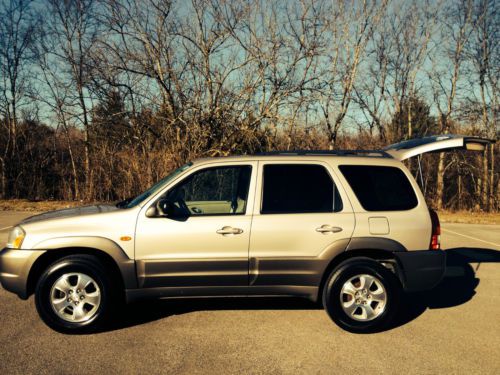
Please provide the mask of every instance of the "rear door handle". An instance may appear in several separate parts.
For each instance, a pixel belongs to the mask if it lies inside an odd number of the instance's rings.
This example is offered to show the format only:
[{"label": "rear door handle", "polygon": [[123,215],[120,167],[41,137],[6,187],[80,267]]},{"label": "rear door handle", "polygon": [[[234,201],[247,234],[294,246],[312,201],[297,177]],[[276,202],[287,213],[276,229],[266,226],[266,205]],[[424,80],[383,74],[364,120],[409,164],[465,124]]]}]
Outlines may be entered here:
[{"label": "rear door handle", "polygon": [[222,228],[217,230],[216,232],[217,234],[226,235],[234,235],[243,233],[243,230],[239,228],[234,228],[230,226],[225,226]]},{"label": "rear door handle", "polygon": [[332,226],[325,224],[320,227],[316,228],[316,231],[320,233],[326,234],[331,233],[337,233],[342,231],[343,229],[339,227],[333,226]]}]

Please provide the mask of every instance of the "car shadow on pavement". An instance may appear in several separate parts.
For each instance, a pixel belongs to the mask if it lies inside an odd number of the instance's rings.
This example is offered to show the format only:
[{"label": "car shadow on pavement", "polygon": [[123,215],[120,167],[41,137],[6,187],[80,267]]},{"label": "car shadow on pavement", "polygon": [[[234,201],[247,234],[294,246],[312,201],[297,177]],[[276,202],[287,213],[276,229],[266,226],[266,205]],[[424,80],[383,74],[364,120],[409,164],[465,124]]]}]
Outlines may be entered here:
[{"label": "car shadow on pavement", "polygon": [[320,305],[309,300],[301,298],[287,297],[254,297],[248,298],[244,296],[240,297],[181,298],[151,300],[147,300],[130,304],[124,309],[122,315],[102,329],[102,331],[111,331],[147,323],[172,316],[201,311],[260,310],[319,310],[323,308]]},{"label": "car shadow on pavement", "polygon": [[404,297],[398,318],[394,322],[388,329],[392,329],[405,324],[415,319],[428,309],[447,308],[463,304],[471,300],[477,292],[475,290],[480,281],[476,276],[476,272],[479,268],[481,263],[500,263],[500,251],[491,249],[475,248],[454,248],[446,250],[447,260],[447,269],[444,277],[440,283],[433,289],[429,291],[409,294]]},{"label": "car shadow on pavement", "polygon": [[[475,294],[475,289],[479,283],[473,265],[477,269],[481,263],[495,262],[500,264],[500,251],[477,248],[455,248],[446,251],[447,257],[447,269],[445,277],[433,290],[419,293],[413,293],[404,297],[398,317],[394,321],[386,330],[390,330],[408,323],[418,317],[428,309],[445,308],[461,305],[472,299]],[[242,297],[173,299],[143,301],[131,304],[122,310],[122,315],[117,317],[109,324],[101,332],[115,330],[143,324],[171,316],[200,311],[245,310],[318,310],[323,308],[318,304],[305,299],[297,298],[263,297],[254,297],[250,298]]]}]

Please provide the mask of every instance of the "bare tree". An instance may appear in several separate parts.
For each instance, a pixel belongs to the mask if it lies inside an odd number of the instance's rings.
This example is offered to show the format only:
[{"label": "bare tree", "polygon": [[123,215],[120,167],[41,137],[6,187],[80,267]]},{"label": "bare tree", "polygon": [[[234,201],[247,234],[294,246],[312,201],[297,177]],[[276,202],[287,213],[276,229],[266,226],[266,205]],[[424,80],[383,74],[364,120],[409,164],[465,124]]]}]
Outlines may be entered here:
[{"label": "bare tree", "polygon": [[[109,200],[132,196],[166,174],[169,170],[192,158],[279,149],[345,147],[375,147],[432,132],[470,132],[494,138],[498,135],[499,20],[496,0],[425,1],[384,0],[348,2],[341,0],[53,0],[5,0],[0,3],[0,149],[0,195],[6,197],[28,196],[31,190],[40,197],[92,200]],[[459,155],[422,158],[430,172],[423,176],[428,186],[436,187],[436,206],[471,208],[474,203],[494,210],[499,204],[499,154],[491,147],[482,157]],[[35,13],[44,20],[38,24]]]},{"label": "bare tree", "polygon": [[431,52],[430,41],[436,27],[437,19],[436,15],[441,5],[427,2],[423,5],[415,3],[402,3],[394,2],[389,5],[388,10],[385,16],[374,30],[374,35],[367,48],[367,58],[361,66],[361,75],[365,78],[360,80],[355,84],[356,102],[364,116],[360,121],[369,123],[370,135],[376,127],[382,142],[395,141],[413,136],[413,128],[412,109],[408,108],[405,126],[392,129],[387,127],[396,113],[401,113],[404,104],[411,104],[411,98],[417,97],[423,81],[422,72],[424,64],[428,61]]},{"label": "bare tree", "polygon": [[[434,101],[439,113],[440,132],[444,134],[449,133],[450,117],[454,110],[454,106],[462,67],[464,60],[464,49],[471,35],[472,29],[473,4],[472,0],[462,0],[456,4],[451,4],[444,9],[444,19],[442,23],[442,31],[439,36],[435,41],[440,52],[433,56],[433,68],[429,73],[429,78],[432,85]],[[446,169],[445,162],[445,154],[440,152],[438,165],[436,173],[436,205],[437,209],[443,209],[444,174]],[[443,59],[449,62],[450,65],[443,66]]]},{"label": "bare tree", "polygon": [[0,197],[5,197],[7,193],[7,181],[8,167],[16,151],[17,132],[19,107],[23,104],[23,99],[25,99],[29,83],[29,71],[27,67],[32,55],[31,47],[33,43],[35,34],[36,20],[32,13],[31,0],[11,0],[0,3],[0,39],[0,112],[4,117],[7,137],[0,157]]},{"label": "bare tree", "polygon": [[[500,23],[498,15],[498,7],[495,1],[487,0],[479,0],[474,8],[473,21],[474,25],[466,53],[468,59],[471,63],[471,68],[468,72],[468,82],[472,88],[468,93],[468,101],[473,107],[477,107],[482,125],[482,133],[492,139],[497,139],[498,125],[497,118],[499,107],[498,95],[500,87],[500,48],[497,43],[500,35]],[[495,192],[496,185],[495,180],[495,146],[491,145],[482,155],[482,175],[479,194],[482,207],[488,210],[492,208],[495,202],[500,200],[498,196],[499,192]]]},{"label": "bare tree", "polygon": [[383,0],[379,2],[371,2],[365,1],[352,5],[341,1],[332,3],[331,7],[324,14],[323,22],[328,25],[327,33],[331,41],[325,54],[325,70],[322,74],[325,78],[320,100],[319,101],[332,147],[336,145],[339,130],[345,118],[353,97],[354,86],[362,60],[365,56],[366,48],[372,36],[374,30],[380,22],[386,11],[387,1]]},{"label": "bare tree", "polygon": [[241,6],[237,9],[240,14],[238,25],[224,19],[224,25],[242,52],[235,51],[242,57],[239,62],[237,85],[231,85],[238,117],[246,123],[250,131],[260,124],[271,127],[276,135],[279,128],[286,129],[289,139],[286,148],[292,147],[291,136],[299,119],[307,122],[307,108],[314,106],[314,98],[319,87],[318,70],[320,59],[326,48],[326,39],[322,35],[327,26],[321,23],[326,2],[320,1],[304,0],[293,3],[271,2],[258,2],[255,7]]},{"label": "bare tree", "polygon": [[54,41],[54,49],[50,51],[50,63],[55,69],[59,69],[58,76],[64,77],[65,83],[74,89],[74,94],[73,98],[65,100],[63,111],[66,111],[66,119],[78,122],[83,127],[84,141],[84,174],[86,199],[93,195],[93,189],[91,173],[91,157],[89,133],[90,122],[91,94],[89,90],[91,81],[89,74],[90,70],[87,59],[96,43],[99,33],[99,29],[94,12],[96,4],[95,0],[82,0],[66,1],[50,0],[49,5],[50,15],[47,20],[47,32]]},{"label": "bare tree", "polygon": [[[71,134],[72,127],[71,122],[72,115],[68,112],[68,108],[72,106],[74,100],[73,87],[64,80],[64,76],[61,72],[62,67],[58,64],[53,64],[53,60],[50,53],[59,47],[52,38],[47,38],[47,35],[43,35],[43,31],[40,30],[42,36],[37,42],[35,47],[37,50],[37,67],[40,73],[37,78],[37,85],[38,89],[35,94],[36,99],[49,109],[51,115],[55,116],[57,127],[61,127],[66,140],[71,166],[72,177],[73,181],[73,193],[68,197],[77,200],[81,198],[80,194],[79,177],[76,158],[74,151],[74,140]],[[48,118],[49,122],[55,119]]]}]

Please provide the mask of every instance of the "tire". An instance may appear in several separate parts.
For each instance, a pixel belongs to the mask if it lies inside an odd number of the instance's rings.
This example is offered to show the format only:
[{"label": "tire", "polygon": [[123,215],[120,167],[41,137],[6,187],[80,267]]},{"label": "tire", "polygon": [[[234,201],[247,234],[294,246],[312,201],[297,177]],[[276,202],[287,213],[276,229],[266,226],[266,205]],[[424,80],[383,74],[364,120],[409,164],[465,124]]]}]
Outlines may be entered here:
[{"label": "tire", "polygon": [[400,299],[402,290],[401,284],[394,274],[379,263],[369,258],[359,258],[348,259],[332,271],[325,284],[323,291],[323,306],[332,320],[340,327],[347,331],[355,333],[369,333],[383,330],[396,314]]},{"label": "tire", "polygon": [[71,255],[60,259],[49,266],[43,273],[37,283],[35,291],[35,302],[37,310],[42,320],[51,328],[62,333],[90,333],[101,327],[109,318],[117,294],[112,281],[102,264],[95,256],[83,255]]}]

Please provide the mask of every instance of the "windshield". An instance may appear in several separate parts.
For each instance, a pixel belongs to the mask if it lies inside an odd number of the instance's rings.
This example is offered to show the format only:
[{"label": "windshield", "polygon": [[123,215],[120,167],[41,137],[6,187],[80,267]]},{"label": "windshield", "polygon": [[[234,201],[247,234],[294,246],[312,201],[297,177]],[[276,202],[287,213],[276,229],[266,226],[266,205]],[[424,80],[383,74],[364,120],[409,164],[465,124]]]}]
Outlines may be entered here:
[{"label": "windshield", "polygon": [[144,192],[131,200],[127,203],[118,207],[125,208],[131,208],[136,206],[145,200],[149,197],[155,194],[167,183],[189,168],[192,164],[191,162],[182,166],[171,173],[159,181]]}]

